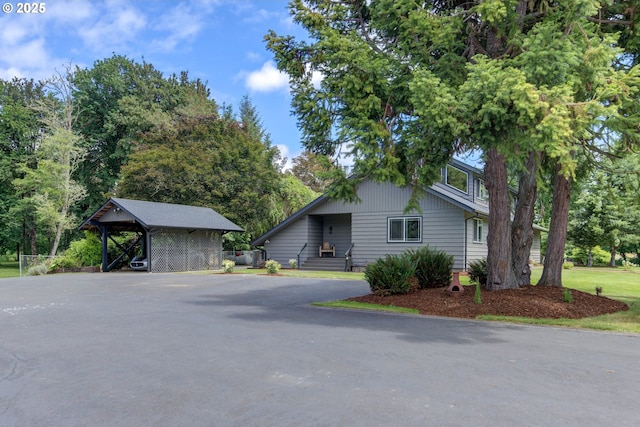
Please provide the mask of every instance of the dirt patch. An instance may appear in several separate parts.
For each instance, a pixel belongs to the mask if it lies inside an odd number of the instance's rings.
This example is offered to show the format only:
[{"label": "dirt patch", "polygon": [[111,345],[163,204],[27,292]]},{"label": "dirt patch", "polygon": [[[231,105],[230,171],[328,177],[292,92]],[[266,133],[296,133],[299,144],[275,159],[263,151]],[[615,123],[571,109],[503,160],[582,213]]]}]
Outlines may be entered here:
[{"label": "dirt patch", "polygon": [[568,303],[564,301],[564,289],[546,286],[526,286],[519,289],[514,289],[499,291],[481,291],[482,304],[477,304],[474,299],[475,286],[464,286],[464,294],[452,297],[445,288],[419,290],[405,295],[377,296],[373,294],[352,298],[348,300],[385,305],[389,305],[412,308],[419,310],[420,314],[462,318],[475,318],[480,315],[519,316],[533,318],[563,318],[576,319],[601,315],[627,310],[628,306],[622,302],[571,289],[572,302]]}]

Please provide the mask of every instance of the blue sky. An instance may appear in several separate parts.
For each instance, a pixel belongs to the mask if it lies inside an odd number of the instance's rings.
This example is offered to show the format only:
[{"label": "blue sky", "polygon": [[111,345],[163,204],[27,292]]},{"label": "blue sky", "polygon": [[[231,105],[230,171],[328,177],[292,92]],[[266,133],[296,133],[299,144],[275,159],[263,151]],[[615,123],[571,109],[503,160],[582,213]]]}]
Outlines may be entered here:
[{"label": "blue sky", "polygon": [[15,76],[38,79],[47,78],[67,65],[91,67],[94,61],[110,57],[115,53],[124,55],[140,63],[144,59],[166,75],[186,70],[192,78],[200,78],[207,83],[217,104],[233,105],[236,110],[242,96],[249,95],[273,141],[290,160],[301,152],[300,135],[291,112],[287,77],[276,70],[272,54],[266,49],[263,37],[271,29],[282,35],[288,34],[304,37],[301,29],[290,20],[286,0],[128,1],[51,0],[43,2],[46,10],[40,14],[17,14],[18,1],[3,1],[3,10],[9,2],[13,7],[11,13],[0,13],[0,78],[8,80]]}]

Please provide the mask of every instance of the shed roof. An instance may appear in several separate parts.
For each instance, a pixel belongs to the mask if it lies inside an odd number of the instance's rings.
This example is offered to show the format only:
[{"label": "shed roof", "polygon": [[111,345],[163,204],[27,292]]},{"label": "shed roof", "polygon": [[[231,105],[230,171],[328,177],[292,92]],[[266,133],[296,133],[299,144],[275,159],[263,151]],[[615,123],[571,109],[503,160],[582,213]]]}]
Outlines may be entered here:
[{"label": "shed roof", "polygon": [[[147,229],[156,227],[204,230],[218,230],[224,232],[236,231],[240,233],[244,230],[226,218],[210,208],[175,204],[154,202],[119,198],[110,198],[104,205],[82,223],[79,229],[89,229],[95,227],[96,223],[113,224],[120,224],[124,229],[126,224],[132,224],[137,223]],[[121,221],[111,218],[107,214],[114,211],[128,213],[130,217]]]}]

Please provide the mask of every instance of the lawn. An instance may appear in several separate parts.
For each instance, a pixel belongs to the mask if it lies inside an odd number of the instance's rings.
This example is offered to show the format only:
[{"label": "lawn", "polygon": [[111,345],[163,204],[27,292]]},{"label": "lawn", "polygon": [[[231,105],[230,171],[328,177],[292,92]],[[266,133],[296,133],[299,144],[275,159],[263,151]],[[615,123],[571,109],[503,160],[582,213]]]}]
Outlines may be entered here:
[{"label": "lawn", "polygon": [[19,265],[17,261],[0,261],[0,278],[4,278],[19,277],[20,275],[19,269]]}]

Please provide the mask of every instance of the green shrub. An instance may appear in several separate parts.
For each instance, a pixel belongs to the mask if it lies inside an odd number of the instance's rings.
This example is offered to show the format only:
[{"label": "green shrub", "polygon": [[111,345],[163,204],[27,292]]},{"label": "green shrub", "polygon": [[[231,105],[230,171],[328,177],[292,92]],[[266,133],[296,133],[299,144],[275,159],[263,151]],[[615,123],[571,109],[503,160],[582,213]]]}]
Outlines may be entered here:
[{"label": "green shrub", "polygon": [[413,287],[413,281],[411,280],[415,275],[415,264],[411,257],[406,254],[400,256],[394,255],[387,255],[383,258],[378,259],[373,263],[366,266],[364,273],[365,280],[369,283],[372,293],[379,295],[404,294],[410,292]]},{"label": "green shrub", "polygon": [[474,302],[479,305],[482,304],[481,290],[481,286],[480,283],[476,283],[474,297]]},{"label": "green shrub", "polygon": [[574,263],[572,262],[564,262],[563,265],[563,269],[567,269],[568,270],[573,268],[574,267]]},{"label": "green shrub", "polygon": [[281,264],[274,260],[269,260],[265,262],[265,267],[266,269],[268,274],[277,274],[280,270],[282,266],[281,265]]},{"label": "green shrub", "polygon": [[27,271],[27,275],[31,276],[36,275],[46,275],[47,273],[47,266],[43,263],[37,263],[39,264],[34,264],[29,267]]},{"label": "green shrub", "polygon": [[297,259],[293,258],[291,259],[289,259],[288,262],[291,269],[296,269],[297,267]]},{"label": "green shrub", "polygon": [[222,261],[222,267],[224,272],[227,273],[232,273],[234,269],[235,265],[235,261],[226,259]]},{"label": "green shrub", "polygon": [[96,234],[85,231],[85,237],[71,242],[68,249],[60,256],[53,259],[49,265],[49,269],[53,270],[65,268],[78,268],[82,267],[100,265],[102,258],[102,245]]},{"label": "green shrub", "polygon": [[570,289],[565,288],[563,291],[563,301],[566,303],[570,303],[573,301],[573,297],[572,293]]},{"label": "green shrub", "polygon": [[[609,263],[610,258],[610,254],[608,251],[604,250],[598,246],[592,248],[592,261],[593,265],[605,265]],[[588,262],[588,249],[576,248],[571,252],[570,257],[578,264],[587,266]]]},{"label": "green shrub", "polygon": [[486,286],[487,276],[487,262],[485,258],[481,259],[475,260],[468,263],[468,272],[471,283],[477,283],[482,286]]},{"label": "green shrub", "polygon": [[452,271],[454,260],[453,256],[449,255],[445,252],[437,249],[432,249],[426,246],[416,250],[411,249],[406,252],[415,265],[415,276],[417,277],[420,288],[436,288],[448,286],[452,279]]}]

